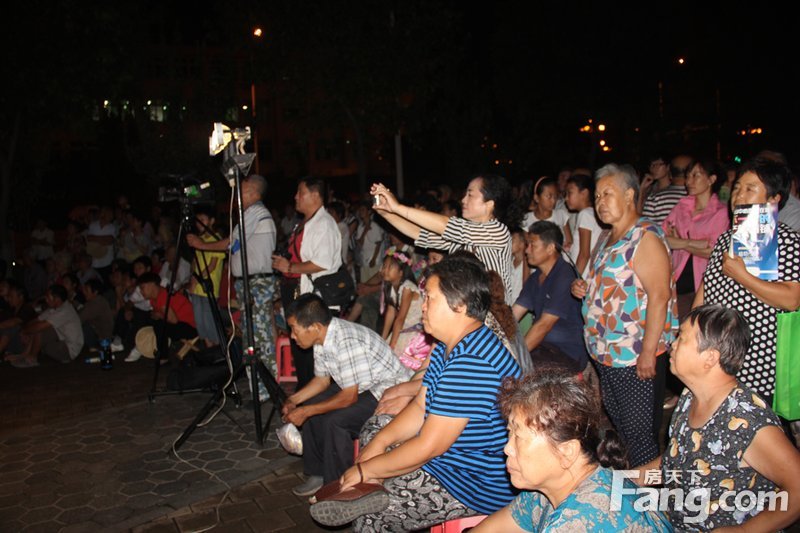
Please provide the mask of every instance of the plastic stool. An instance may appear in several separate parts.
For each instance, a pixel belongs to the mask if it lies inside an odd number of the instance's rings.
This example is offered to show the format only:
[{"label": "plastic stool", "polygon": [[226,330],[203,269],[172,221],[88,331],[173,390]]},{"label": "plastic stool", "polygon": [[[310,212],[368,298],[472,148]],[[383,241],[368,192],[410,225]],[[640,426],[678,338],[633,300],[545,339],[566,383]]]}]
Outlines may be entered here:
[{"label": "plastic stool", "polygon": [[285,335],[280,335],[276,340],[276,346],[275,350],[276,358],[276,364],[278,372],[276,379],[278,383],[287,382],[297,382],[297,379],[291,351],[290,338]]},{"label": "plastic stool", "polygon": [[432,526],[430,529],[430,533],[461,533],[466,529],[474,527],[483,521],[488,516],[484,515],[477,515],[468,517],[450,520],[446,522]]}]

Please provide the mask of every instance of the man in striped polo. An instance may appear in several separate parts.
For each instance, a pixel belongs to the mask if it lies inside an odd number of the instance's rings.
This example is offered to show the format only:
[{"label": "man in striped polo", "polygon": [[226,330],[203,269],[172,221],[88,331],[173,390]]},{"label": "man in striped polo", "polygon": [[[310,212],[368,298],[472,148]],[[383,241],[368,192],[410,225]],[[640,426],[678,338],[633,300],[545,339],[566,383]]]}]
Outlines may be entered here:
[{"label": "man in striped polo", "polygon": [[[687,155],[677,155],[671,161],[669,168],[669,184],[664,188],[650,194],[644,202],[641,215],[659,224],[667,217],[679,200],[687,194],[685,186],[685,179],[688,168],[692,161],[691,157]],[[660,159],[651,163],[664,163]]]}]

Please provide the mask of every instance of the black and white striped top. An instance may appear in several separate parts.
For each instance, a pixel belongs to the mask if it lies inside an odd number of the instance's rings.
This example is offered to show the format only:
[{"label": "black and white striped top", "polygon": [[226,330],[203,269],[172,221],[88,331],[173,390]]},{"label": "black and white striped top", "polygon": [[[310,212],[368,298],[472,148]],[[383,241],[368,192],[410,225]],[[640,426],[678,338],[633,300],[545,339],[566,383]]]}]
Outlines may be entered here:
[{"label": "black and white striped top", "polygon": [[647,218],[654,222],[660,224],[664,221],[680,199],[687,195],[686,187],[682,185],[670,185],[664,189],[648,196],[644,203],[642,211],[642,216]]},{"label": "black and white striped top", "polygon": [[509,229],[502,223],[494,219],[484,223],[473,222],[462,218],[451,217],[448,222],[444,231],[441,235],[422,229],[419,236],[415,242],[416,246],[443,250],[449,253],[464,249],[475,254],[488,270],[494,270],[501,276],[506,290],[506,302],[511,304],[511,277],[513,269],[512,254],[512,241]]}]

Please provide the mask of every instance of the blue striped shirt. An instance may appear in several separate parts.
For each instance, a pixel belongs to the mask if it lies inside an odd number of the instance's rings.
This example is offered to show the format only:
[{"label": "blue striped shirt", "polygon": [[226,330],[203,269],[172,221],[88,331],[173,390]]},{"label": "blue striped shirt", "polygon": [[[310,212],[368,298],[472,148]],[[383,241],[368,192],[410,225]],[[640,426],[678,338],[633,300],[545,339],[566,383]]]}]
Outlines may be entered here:
[{"label": "blue striped shirt", "polygon": [[468,418],[469,422],[459,437],[446,452],[421,467],[436,478],[451,494],[468,507],[484,514],[490,514],[502,508],[515,497],[505,466],[504,448],[508,438],[506,424],[499,411],[496,394],[504,377],[521,377],[521,370],[512,355],[493,332],[484,325],[463,338],[447,357],[445,343],[439,343],[433,350],[423,384],[426,389],[426,419],[429,414],[458,418]]}]

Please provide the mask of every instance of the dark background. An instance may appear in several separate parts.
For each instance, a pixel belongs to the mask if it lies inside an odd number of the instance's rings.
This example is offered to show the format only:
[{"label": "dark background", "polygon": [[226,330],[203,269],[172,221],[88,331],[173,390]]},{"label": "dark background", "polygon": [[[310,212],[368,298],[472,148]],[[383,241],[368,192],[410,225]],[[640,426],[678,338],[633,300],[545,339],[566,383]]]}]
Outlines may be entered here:
[{"label": "dark background", "polygon": [[[162,2],[113,3],[33,0],[8,6],[2,18],[4,88],[0,93],[0,155],[2,228],[26,229],[38,215],[60,228],[70,206],[81,203],[110,203],[117,194],[126,193],[135,205],[150,206],[166,174],[190,175],[214,182],[219,200],[228,197],[219,172],[220,158],[208,156],[207,139],[213,122],[250,126],[248,113],[231,113],[249,101],[251,83],[258,89],[260,170],[272,184],[268,202],[277,207],[291,200],[297,177],[311,173],[325,174],[340,194],[361,192],[375,178],[394,185],[394,133],[402,132],[406,195],[432,183],[464,184],[470,175],[489,171],[518,182],[557,172],[562,165],[596,167],[607,161],[632,163],[641,170],[650,154],[683,152],[718,157],[723,163],[748,157],[764,147],[784,152],[792,164],[798,157],[797,40],[794,21],[774,3],[665,3],[621,8],[607,3],[545,5],[539,2],[374,1]],[[150,99],[170,107],[155,121],[145,106]],[[606,125],[606,132],[581,133],[588,120]],[[251,37],[256,25],[264,30],[261,40]],[[604,139],[612,151],[602,153],[598,140]]]}]

